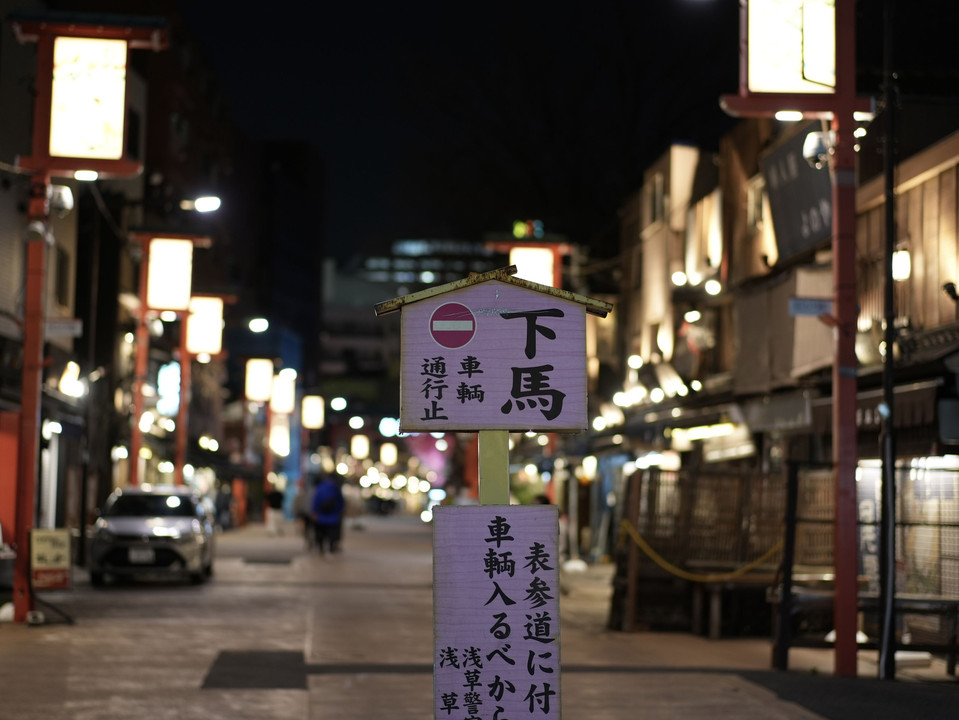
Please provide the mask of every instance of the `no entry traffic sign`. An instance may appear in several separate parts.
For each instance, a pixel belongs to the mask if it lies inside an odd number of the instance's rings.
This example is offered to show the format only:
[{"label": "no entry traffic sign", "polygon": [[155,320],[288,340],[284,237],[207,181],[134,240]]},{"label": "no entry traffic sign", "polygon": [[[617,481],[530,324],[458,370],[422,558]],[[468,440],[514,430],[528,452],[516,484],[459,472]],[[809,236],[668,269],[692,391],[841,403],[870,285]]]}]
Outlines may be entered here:
[{"label": "no entry traffic sign", "polygon": [[474,276],[375,306],[378,315],[401,309],[400,426],[404,432],[466,432],[494,430],[579,431],[587,428],[586,387],[586,312],[604,316],[611,308],[610,304],[511,277],[514,267]]},{"label": "no entry traffic sign", "polygon": [[467,345],[472,339],[476,331],[476,322],[472,311],[464,305],[450,302],[439,306],[433,313],[430,319],[430,333],[435,342],[448,349],[456,349]]}]

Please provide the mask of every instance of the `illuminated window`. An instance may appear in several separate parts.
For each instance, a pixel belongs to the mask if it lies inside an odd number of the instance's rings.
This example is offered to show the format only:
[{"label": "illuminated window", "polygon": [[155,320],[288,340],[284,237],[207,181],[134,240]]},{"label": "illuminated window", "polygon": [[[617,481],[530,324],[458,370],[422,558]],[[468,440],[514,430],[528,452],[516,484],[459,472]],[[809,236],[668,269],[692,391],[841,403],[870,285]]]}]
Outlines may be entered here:
[{"label": "illuminated window", "polygon": [[664,178],[661,173],[656,173],[643,188],[644,200],[644,209],[646,220],[645,226],[650,225],[663,219],[665,215],[665,199]]}]

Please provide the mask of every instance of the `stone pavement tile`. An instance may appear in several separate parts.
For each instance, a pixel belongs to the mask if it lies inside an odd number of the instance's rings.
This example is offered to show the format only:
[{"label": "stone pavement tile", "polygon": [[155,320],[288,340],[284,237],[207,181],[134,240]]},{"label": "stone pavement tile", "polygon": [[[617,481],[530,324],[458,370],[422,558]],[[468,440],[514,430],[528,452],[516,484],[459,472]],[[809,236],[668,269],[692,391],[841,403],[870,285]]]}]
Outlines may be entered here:
[{"label": "stone pavement tile", "polygon": [[890,681],[864,677],[848,678],[798,672],[745,672],[741,675],[755,685],[771,691],[778,702],[795,702],[829,720],[912,720],[917,717],[926,720],[953,720],[959,716],[959,686],[954,682],[921,682],[906,680]]},{"label": "stone pavement tile", "polygon": [[[81,573],[74,591],[53,599],[78,619],[76,625],[0,626],[0,720],[166,720],[328,720],[388,717],[392,720],[429,720],[432,716],[432,568],[430,527],[398,518],[374,518],[349,526],[343,554],[332,559],[304,554],[301,540],[292,536],[268,537],[255,527],[223,534],[214,579],[206,585],[117,585],[94,591]],[[921,717],[925,720],[959,717],[959,688],[954,681],[934,683],[902,682],[876,684],[831,676],[832,651],[797,648],[790,654],[790,673],[771,672],[769,638],[708,639],[685,633],[623,633],[606,630],[610,568],[597,565],[581,576],[565,580],[561,602],[563,667],[561,701],[566,720],[660,718],[746,718],[854,720]],[[876,672],[868,653],[860,653],[860,672],[865,678]],[[928,670],[946,681],[942,665]]]},{"label": "stone pavement tile", "polygon": [[433,720],[432,690],[432,675],[425,673],[406,675],[371,673],[335,674],[314,675],[309,678],[309,720],[377,720],[381,718],[392,720]]},{"label": "stone pavement tile", "polygon": [[638,673],[564,673],[562,684],[562,703],[564,718],[602,718],[606,720],[674,720],[679,717],[685,720],[823,720],[819,716],[793,703],[781,701],[772,693],[732,673],[651,671]]},{"label": "stone pavement tile", "polygon": [[432,662],[432,593],[430,589],[373,584],[361,587],[313,588],[311,595],[310,625],[305,652],[307,663],[330,665],[356,663],[419,664]]}]

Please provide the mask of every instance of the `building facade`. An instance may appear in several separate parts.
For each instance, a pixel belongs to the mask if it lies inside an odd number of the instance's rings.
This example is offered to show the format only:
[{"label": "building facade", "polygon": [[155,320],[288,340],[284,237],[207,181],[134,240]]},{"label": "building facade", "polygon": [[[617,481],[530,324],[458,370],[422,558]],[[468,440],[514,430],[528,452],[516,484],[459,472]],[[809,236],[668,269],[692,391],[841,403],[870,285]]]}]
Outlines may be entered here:
[{"label": "building facade", "polygon": [[[800,521],[797,526],[797,562],[823,570],[832,564],[831,378],[834,344],[828,309],[832,298],[830,178],[827,170],[809,165],[801,154],[804,135],[821,129],[818,123],[788,127],[771,120],[747,120],[722,139],[714,179],[691,192],[687,189],[698,159],[693,148],[673,148],[648,172],[643,186],[622,211],[624,284],[618,309],[623,383],[615,398],[624,420],[604,433],[605,455],[626,457],[607,469],[618,496],[605,547],[613,547],[617,526],[625,521],[677,569],[733,570],[762,557],[782,539],[787,469],[800,467]],[[956,309],[957,133],[935,139],[897,164],[895,262],[894,426],[884,420],[883,394],[884,256],[886,245],[883,178],[860,168],[857,202],[858,398],[859,569],[869,589],[878,589],[878,539],[881,432],[894,432],[897,446],[897,583],[902,592],[958,597],[959,537],[955,534],[957,473],[954,366]],[[619,554],[621,585],[632,583],[633,594],[619,593],[611,623],[625,630],[643,623],[697,623],[693,586],[644,558]],[[936,634],[939,619],[910,617],[906,632]],[[877,152],[878,121],[861,132],[862,152]],[[774,553],[765,566],[775,569]]]}]

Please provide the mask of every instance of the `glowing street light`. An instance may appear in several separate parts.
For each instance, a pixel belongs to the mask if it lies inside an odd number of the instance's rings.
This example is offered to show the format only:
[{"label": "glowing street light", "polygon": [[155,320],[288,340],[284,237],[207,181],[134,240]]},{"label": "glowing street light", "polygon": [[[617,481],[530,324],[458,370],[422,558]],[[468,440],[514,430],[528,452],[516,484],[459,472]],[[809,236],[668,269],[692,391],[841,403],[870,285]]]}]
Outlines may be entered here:
[{"label": "glowing street light", "polygon": [[52,176],[70,177],[82,169],[113,177],[132,177],[142,171],[142,162],[125,158],[127,58],[130,48],[166,49],[169,40],[164,20],[127,18],[123,24],[104,24],[102,16],[53,13],[11,13],[7,18],[19,43],[37,43],[31,156],[17,158],[18,167],[32,174],[27,216],[22,375],[14,534],[18,548],[13,581],[14,622],[25,622],[35,603],[30,576],[30,533],[34,522],[38,468],[43,362],[43,334],[47,244],[51,241],[49,189]]},{"label": "glowing street light", "polygon": [[270,409],[274,414],[291,415],[295,410],[296,383],[297,375],[296,370],[291,368],[282,368],[273,380],[272,391],[270,402]]},{"label": "glowing street light", "polygon": [[266,332],[269,328],[269,322],[266,318],[259,317],[253,318],[248,322],[248,327],[251,332],[258,334]]},{"label": "glowing street light", "polygon": [[245,400],[253,402],[269,402],[272,393],[274,373],[273,372],[274,364],[272,359],[253,358],[246,361],[245,388]]},{"label": "glowing street light", "polygon": [[325,424],[325,415],[324,400],[322,396],[314,395],[303,396],[302,402],[301,415],[301,423],[304,428],[308,430],[318,430],[323,428]]},{"label": "glowing street light", "polygon": [[190,308],[192,285],[192,259],[195,246],[209,246],[211,239],[207,236],[167,233],[163,234],[133,233],[131,238],[140,243],[142,250],[140,263],[138,320],[135,337],[136,349],[133,389],[133,416],[131,424],[129,463],[129,484],[138,485],[143,431],[140,422],[143,412],[144,385],[148,368],[148,353],[149,339],[148,322],[151,313],[166,311],[186,312]]},{"label": "glowing street light", "polygon": [[223,313],[225,299],[221,296],[192,296],[188,304],[188,312],[184,318],[181,328],[180,359],[180,394],[176,427],[176,447],[174,469],[174,484],[183,484],[189,433],[189,405],[192,387],[192,358],[211,358],[222,353]]},{"label": "glowing street light", "polygon": [[181,210],[193,211],[203,213],[216,212],[221,206],[221,199],[216,196],[202,196],[194,199],[187,199],[181,200],[179,205]]},{"label": "glowing street light", "polygon": [[199,355],[205,353],[213,356],[220,355],[222,348],[224,298],[216,296],[192,296],[189,303],[189,314],[186,320],[186,351],[192,355]]}]

